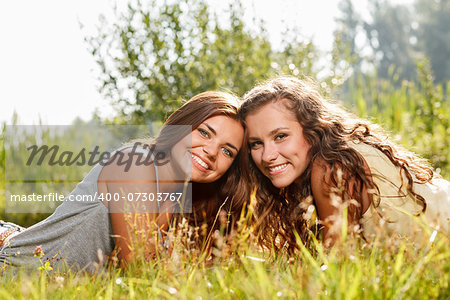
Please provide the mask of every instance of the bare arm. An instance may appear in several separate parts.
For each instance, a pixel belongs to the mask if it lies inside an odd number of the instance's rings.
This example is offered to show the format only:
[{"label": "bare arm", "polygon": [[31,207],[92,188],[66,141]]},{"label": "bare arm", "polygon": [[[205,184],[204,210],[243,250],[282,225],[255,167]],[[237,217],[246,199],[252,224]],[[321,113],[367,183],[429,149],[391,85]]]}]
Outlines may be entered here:
[{"label": "bare arm", "polygon": [[[158,236],[158,231],[162,232],[166,231],[169,225],[170,215],[158,213],[158,208],[157,201],[142,201],[145,195],[156,194],[156,179],[154,165],[146,166],[145,165],[137,166],[134,162],[128,171],[124,171],[124,166],[120,166],[114,163],[104,167],[99,177],[99,181],[103,182],[104,190],[111,195],[112,200],[116,194],[120,196],[118,201],[111,200],[107,203],[110,213],[110,217],[118,256],[121,261],[122,266],[124,267],[139,255],[144,255],[145,258],[149,258],[155,254],[158,243],[161,242]],[[146,205],[145,209],[142,205]]]},{"label": "bare arm", "polygon": [[[362,198],[362,211],[365,212],[370,204],[369,195],[366,187],[356,188],[355,179],[351,174],[343,172],[341,186],[336,186],[331,179],[331,166],[322,160],[317,159],[313,164],[311,175],[311,184],[312,192],[319,218],[323,225],[323,239],[326,246],[330,246],[337,242],[342,231],[343,221],[343,211],[345,207],[350,208],[355,212],[355,206],[361,205],[353,201],[351,203],[347,202],[343,203],[343,201],[353,200],[358,193]],[[347,213],[347,224],[352,225],[359,221],[352,214]],[[348,208],[347,212],[351,211]],[[343,197],[346,199],[341,199]]]}]

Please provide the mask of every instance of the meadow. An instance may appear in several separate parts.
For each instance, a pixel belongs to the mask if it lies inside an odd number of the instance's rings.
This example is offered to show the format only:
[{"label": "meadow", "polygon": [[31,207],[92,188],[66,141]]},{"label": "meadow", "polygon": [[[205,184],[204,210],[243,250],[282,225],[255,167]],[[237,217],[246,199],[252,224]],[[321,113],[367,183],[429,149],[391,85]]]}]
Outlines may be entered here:
[{"label": "meadow", "polygon": [[[245,216],[237,233],[227,240],[218,232],[214,234],[213,258],[194,249],[188,240],[196,231],[192,228],[179,228],[177,236],[172,237],[173,248],[170,255],[163,251],[154,260],[137,262],[125,271],[113,265],[95,275],[78,272],[54,272],[43,261],[41,268],[28,272],[19,272],[15,277],[7,273],[1,278],[0,299],[115,299],[171,298],[190,299],[247,299],[290,299],[294,298],[319,299],[450,299],[450,238],[437,231],[426,231],[424,239],[418,244],[390,237],[367,243],[348,237],[344,238],[335,248],[327,249],[313,237],[308,245],[299,244],[299,250],[292,254],[263,251],[257,246],[252,229]],[[398,143],[428,159],[440,174],[448,180],[450,175],[450,166],[449,85],[435,85],[424,68],[417,82],[405,81],[394,83],[367,76],[354,79],[349,85],[347,90],[339,95],[339,99],[345,99],[344,104],[357,114],[382,125]],[[2,190],[0,197],[1,219],[28,226],[44,218],[46,214],[5,214],[4,205],[5,197]],[[4,171],[5,151],[1,135],[0,165]],[[2,171],[0,175],[0,189],[4,190],[6,174]]]},{"label": "meadow", "polygon": [[326,249],[313,238],[307,248],[301,244],[297,253],[291,255],[260,252],[249,234],[251,230],[247,227],[230,241],[224,241],[219,233],[214,237],[213,260],[189,246],[189,238],[193,233],[192,229],[184,228],[174,239],[174,248],[170,255],[163,254],[148,262],[137,262],[125,271],[113,266],[95,275],[76,272],[53,272],[44,264],[33,272],[21,272],[15,276],[8,274],[4,275],[0,289],[0,298],[5,299],[161,299],[169,298],[188,299],[346,299],[449,299],[450,243],[449,238],[435,232],[427,232],[427,237],[420,246],[394,238],[367,243],[362,243],[351,240],[343,240],[341,244],[331,249]]}]

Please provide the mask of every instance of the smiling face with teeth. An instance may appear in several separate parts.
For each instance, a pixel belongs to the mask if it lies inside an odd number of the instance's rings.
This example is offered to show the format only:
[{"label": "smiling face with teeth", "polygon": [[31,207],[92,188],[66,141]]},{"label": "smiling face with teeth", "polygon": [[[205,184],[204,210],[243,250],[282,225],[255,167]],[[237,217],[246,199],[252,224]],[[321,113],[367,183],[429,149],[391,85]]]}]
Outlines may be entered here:
[{"label": "smiling face with teeth", "polygon": [[222,177],[230,167],[238,153],[242,145],[243,141],[244,130],[240,122],[225,115],[217,115],[204,120],[191,134],[180,141],[172,148],[171,155],[173,161],[183,173],[188,174],[192,172],[190,177],[193,182],[204,183],[210,183],[215,181]]},{"label": "smiling face with teeth", "polygon": [[257,110],[247,115],[245,120],[247,125],[249,136],[249,143],[252,159],[262,174],[269,178],[274,186],[278,188],[282,188],[287,187],[303,174],[309,163],[309,150],[311,147],[303,135],[303,129],[293,113],[288,110],[285,102],[286,98],[279,100],[270,102]]}]

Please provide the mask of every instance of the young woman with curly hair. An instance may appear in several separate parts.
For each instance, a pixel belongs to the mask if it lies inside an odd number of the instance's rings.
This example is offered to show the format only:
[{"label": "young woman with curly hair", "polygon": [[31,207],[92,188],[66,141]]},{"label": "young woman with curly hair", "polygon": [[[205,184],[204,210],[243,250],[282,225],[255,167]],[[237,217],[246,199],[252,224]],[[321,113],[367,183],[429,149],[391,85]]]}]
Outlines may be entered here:
[{"label": "young woman with curly hair", "polygon": [[323,229],[323,239],[328,246],[338,240],[343,224],[349,224],[349,228],[361,232],[363,237],[368,239],[379,233],[414,236],[417,219],[409,215],[423,216],[428,224],[448,232],[448,219],[450,215],[450,184],[439,177],[425,161],[391,142],[378,126],[355,117],[322,97],[311,82],[291,77],[279,77],[257,86],[244,95],[244,102],[240,109],[240,115],[245,121],[248,132],[248,142],[251,160],[251,184],[256,186],[256,202],[255,213],[260,242],[268,247],[287,247],[291,250],[297,248],[296,231],[304,242],[308,235],[308,217],[311,213],[311,209],[315,209]]}]

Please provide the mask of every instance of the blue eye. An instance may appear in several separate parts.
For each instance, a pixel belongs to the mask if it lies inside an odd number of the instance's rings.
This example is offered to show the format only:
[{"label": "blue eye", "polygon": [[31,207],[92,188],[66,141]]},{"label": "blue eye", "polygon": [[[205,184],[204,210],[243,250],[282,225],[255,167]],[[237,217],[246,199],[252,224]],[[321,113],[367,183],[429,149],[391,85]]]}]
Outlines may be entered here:
[{"label": "blue eye", "polygon": [[227,148],[223,147],[222,146],[222,150],[225,155],[231,158],[233,157],[233,152]]},{"label": "blue eye", "polygon": [[201,128],[196,129],[198,130],[201,135],[205,137],[209,137],[209,133],[205,130]]}]

